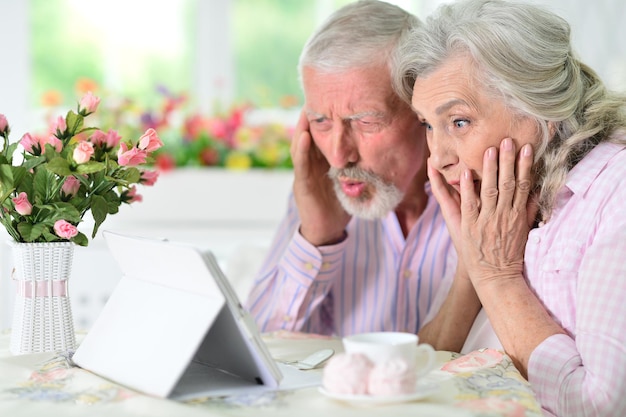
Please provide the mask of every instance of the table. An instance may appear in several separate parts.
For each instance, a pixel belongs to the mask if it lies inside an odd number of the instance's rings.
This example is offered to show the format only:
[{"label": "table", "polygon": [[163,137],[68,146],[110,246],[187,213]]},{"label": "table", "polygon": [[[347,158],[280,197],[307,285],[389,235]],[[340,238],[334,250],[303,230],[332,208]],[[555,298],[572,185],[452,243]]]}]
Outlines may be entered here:
[{"label": "table", "polygon": [[[178,402],[150,397],[133,391],[73,366],[63,354],[47,353],[12,356],[9,351],[10,332],[0,333],[0,415],[5,417],[56,416],[125,417],[146,416],[157,417],[234,416],[276,417],[287,416],[357,416],[361,417],[386,415],[397,417],[435,416],[456,417],[472,416],[541,417],[541,409],[528,383],[514,367],[509,357],[499,351],[490,349],[472,352],[464,356],[441,351],[436,352],[440,366],[425,377],[441,387],[432,396],[416,401],[397,404],[361,406],[342,402],[326,397],[313,387],[294,391],[272,392],[250,396],[202,399],[190,402]],[[264,335],[264,339],[274,358],[282,361],[302,359],[316,350],[331,347],[337,352],[343,351],[340,339],[282,331]]]}]

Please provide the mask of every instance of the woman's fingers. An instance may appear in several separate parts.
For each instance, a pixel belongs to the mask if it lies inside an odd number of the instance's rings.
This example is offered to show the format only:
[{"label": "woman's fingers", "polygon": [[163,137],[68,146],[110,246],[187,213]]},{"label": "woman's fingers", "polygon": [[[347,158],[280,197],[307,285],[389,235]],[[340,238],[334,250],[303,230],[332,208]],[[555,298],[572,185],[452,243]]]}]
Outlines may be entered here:
[{"label": "woman's fingers", "polygon": [[533,180],[532,176],[533,154],[533,150],[531,144],[526,144],[521,148],[517,161],[517,181],[513,203],[513,207],[519,211],[526,210],[529,204],[529,196],[532,191],[532,186]]},{"label": "woman's fingers", "polygon": [[480,193],[481,206],[480,209],[482,213],[487,216],[492,216],[496,209],[499,199],[499,191],[498,176],[499,172],[498,159],[498,150],[494,147],[490,147],[485,151],[483,159],[483,169]]},{"label": "woman's fingers", "polygon": [[430,163],[428,159],[427,171],[431,187],[433,194],[439,203],[445,216],[447,213],[451,214],[459,211],[460,197],[456,191],[452,190],[443,177]]},{"label": "woman's fingers", "polygon": [[515,168],[516,166],[516,151],[514,143],[510,138],[505,138],[500,145],[498,179],[498,205],[501,210],[507,210],[511,208],[516,192],[517,185]]},{"label": "woman's fingers", "polygon": [[[448,226],[448,229],[452,236],[455,245],[460,244],[460,226],[461,222],[460,199],[460,195],[453,189],[449,186],[443,177],[436,169],[432,167],[429,159],[427,169],[428,175],[432,191],[441,208],[443,216]],[[456,249],[459,250],[460,246]]]}]

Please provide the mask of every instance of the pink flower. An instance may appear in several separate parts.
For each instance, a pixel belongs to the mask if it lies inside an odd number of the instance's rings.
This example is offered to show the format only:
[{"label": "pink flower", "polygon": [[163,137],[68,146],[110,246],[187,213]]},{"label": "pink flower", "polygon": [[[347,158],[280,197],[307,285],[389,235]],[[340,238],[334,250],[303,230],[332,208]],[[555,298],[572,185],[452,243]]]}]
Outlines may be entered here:
[{"label": "pink flower", "polygon": [[18,196],[12,199],[15,206],[15,210],[21,215],[25,216],[26,215],[30,215],[32,211],[32,206],[28,199],[28,195],[24,192],[20,192]]},{"label": "pink flower", "polygon": [[115,130],[110,129],[107,133],[105,133],[99,130],[95,131],[90,138],[90,142],[97,146],[102,148],[106,151],[110,150],[114,148],[120,143],[121,137]]},{"label": "pink flower", "polygon": [[503,352],[493,349],[479,349],[481,350],[474,351],[451,361],[445,364],[442,368],[442,370],[452,373],[466,372],[482,368],[487,368],[492,367],[501,362],[504,356]]},{"label": "pink flower", "polygon": [[88,91],[81,99],[79,103],[79,113],[86,115],[95,112],[100,102],[100,98],[93,95],[91,91]]},{"label": "pink flower", "polygon": [[7,136],[7,133],[9,129],[8,122],[5,116],[6,115],[0,114],[0,136]]},{"label": "pink flower", "polygon": [[94,153],[94,148],[92,143],[85,141],[80,141],[74,150],[73,157],[77,164],[82,164],[90,160],[91,157]]},{"label": "pink flower", "polygon": [[160,173],[156,171],[144,170],[141,173],[140,181],[139,182],[144,185],[149,186],[151,186],[155,184]]},{"label": "pink flower", "polygon": [[121,166],[136,166],[145,163],[147,158],[147,151],[139,149],[135,147],[128,149],[128,145],[122,142],[118,151],[118,164]]},{"label": "pink flower", "polygon": [[140,194],[137,194],[137,190],[135,185],[132,185],[128,190],[124,192],[122,198],[128,203],[138,202],[142,202],[143,198]]},{"label": "pink flower", "polygon": [[53,227],[56,234],[60,237],[69,240],[74,237],[78,234],[78,230],[75,226],[64,220],[57,220]]},{"label": "pink flower", "polygon": [[61,152],[63,148],[63,144],[61,140],[57,137],[53,135],[50,135],[47,140],[41,142],[42,150],[42,155],[45,151],[45,143],[49,144],[53,146],[57,152]]},{"label": "pink flower", "polygon": [[61,190],[65,196],[69,197],[73,196],[77,193],[79,189],[81,184],[80,182],[76,177],[72,176],[67,176],[62,186]]},{"label": "pink flower", "polygon": [[32,136],[30,133],[26,133],[21,138],[19,143],[25,150],[27,152],[34,155],[40,155],[42,150],[41,146],[37,138]]},{"label": "pink flower", "polygon": [[34,136],[27,132],[20,140],[20,144],[24,147],[25,151],[34,155],[39,155],[45,153],[45,145],[49,144],[53,146],[57,152],[61,151],[63,146],[62,142],[55,136],[51,135],[47,137],[40,137]]},{"label": "pink flower", "polygon": [[158,149],[163,146],[163,143],[154,129],[150,128],[139,138],[138,148],[147,152],[152,152]]},{"label": "pink flower", "polygon": [[61,136],[66,132],[67,128],[66,119],[62,116],[58,116],[58,117],[52,127],[52,130],[56,135]]}]

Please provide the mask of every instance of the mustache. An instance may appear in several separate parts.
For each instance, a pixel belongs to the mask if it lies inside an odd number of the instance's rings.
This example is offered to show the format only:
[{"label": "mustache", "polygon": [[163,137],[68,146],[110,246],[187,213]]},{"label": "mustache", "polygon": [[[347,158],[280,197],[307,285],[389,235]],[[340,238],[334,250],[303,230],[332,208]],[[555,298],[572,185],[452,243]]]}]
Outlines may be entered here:
[{"label": "mustache", "polygon": [[381,181],[380,177],[371,171],[360,168],[355,166],[340,168],[331,167],[328,172],[328,177],[333,180],[337,180],[341,177],[344,177],[360,181],[372,183]]}]

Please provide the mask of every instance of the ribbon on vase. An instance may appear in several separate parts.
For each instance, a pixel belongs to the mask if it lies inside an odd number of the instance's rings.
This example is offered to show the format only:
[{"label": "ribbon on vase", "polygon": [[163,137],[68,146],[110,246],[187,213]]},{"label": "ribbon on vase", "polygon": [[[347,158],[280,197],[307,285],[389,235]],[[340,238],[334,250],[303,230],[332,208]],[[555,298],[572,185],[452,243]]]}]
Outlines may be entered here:
[{"label": "ribbon on vase", "polygon": [[17,288],[17,294],[23,297],[27,298],[50,297],[66,297],[68,293],[67,279],[63,280],[40,280],[34,281],[16,280]]}]

